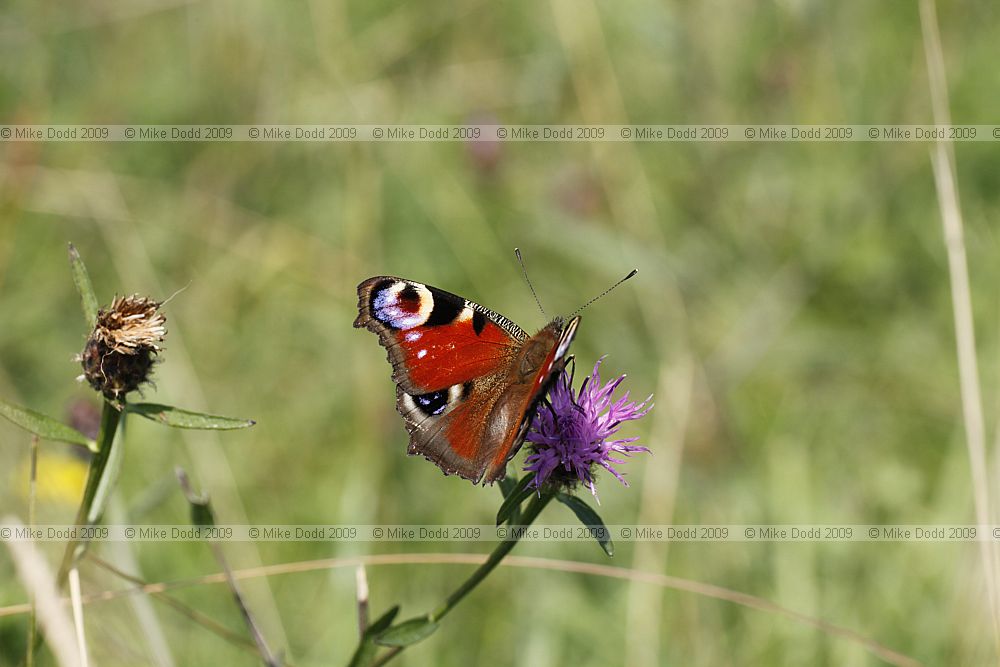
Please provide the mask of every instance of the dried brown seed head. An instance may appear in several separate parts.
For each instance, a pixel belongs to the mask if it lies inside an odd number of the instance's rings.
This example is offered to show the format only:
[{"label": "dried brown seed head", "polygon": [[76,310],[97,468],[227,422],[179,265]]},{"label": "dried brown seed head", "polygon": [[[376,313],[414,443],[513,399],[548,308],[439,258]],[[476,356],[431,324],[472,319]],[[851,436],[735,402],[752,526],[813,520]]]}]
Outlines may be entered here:
[{"label": "dried brown seed head", "polygon": [[107,398],[118,399],[148,381],[155,357],[161,350],[158,343],[162,342],[166,333],[165,325],[166,317],[158,310],[162,303],[137,295],[125,297],[116,297],[110,306],[99,311],[95,327],[88,340],[81,357],[85,378],[94,389],[103,393]]}]

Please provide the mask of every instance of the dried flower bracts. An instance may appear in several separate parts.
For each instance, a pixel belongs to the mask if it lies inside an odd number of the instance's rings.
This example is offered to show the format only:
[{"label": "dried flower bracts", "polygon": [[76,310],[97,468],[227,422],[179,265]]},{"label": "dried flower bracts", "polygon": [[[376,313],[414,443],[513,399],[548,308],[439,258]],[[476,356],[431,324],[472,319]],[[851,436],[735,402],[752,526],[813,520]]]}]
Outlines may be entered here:
[{"label": "dried flower bracts", "polygon": [[161,350],[159,344],[166,336],[165,317],[159,310],[161,303],[148,298],[134,295],[126,297],[116,297],[110,306],[99,310],[94,328],[79,359],[84,369],[83,376],[93,388],[109,399],[118,399],[147,382],[156,356]]}]

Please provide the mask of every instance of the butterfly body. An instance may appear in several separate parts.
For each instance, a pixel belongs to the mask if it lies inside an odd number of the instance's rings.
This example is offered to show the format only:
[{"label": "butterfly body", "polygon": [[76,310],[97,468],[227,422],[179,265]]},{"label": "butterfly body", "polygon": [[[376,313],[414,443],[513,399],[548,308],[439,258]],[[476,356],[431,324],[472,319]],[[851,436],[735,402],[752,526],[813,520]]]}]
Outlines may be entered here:
[{"label": "butterfly body", "polygon": [[531,337],[509,319],[461,297],[417,282],[389,276],[376,276],[358,285],[359,314],[353,326],[367,328],[378,335],[392,366],[392,379],[397,385],[397,409],[403,417],[410,436],[409,454],[420,454],[436,463],[447,474],[456,474],[475,483],[503,479],[507,463],[520,447],[535,409],[553,379],[566,365],[568,348],[577,330],[579,316],[566,321],[557,318]]}]

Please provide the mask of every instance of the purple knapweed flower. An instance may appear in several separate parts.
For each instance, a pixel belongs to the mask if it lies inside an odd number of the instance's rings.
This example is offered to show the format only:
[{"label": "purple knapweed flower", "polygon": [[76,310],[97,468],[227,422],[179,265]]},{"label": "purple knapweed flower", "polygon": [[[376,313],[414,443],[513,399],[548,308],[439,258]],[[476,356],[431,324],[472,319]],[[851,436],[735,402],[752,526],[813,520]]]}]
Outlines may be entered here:
[{"label": "purple knapweed flower", "polygon": [[626,463],[620,456],[628,456],[635,452],[649,452],[648,448],[632,444],[639,438],[614,438],[623,422],[638,419],[646,415],[652,407],[651,396],[639,403],[629,400],[629,391],[613,402],[612,396],[624,379],[625,374],[602,386],[599,371],[603,357],[595,364],[592,374],[583,381],[578,394],[572,387],[572,373],[565,371],[557,378],[548,394],[548,401],[539,406],[526,437],[532,451],[526,459],[524,470],[535,472],[532,487],[540,490],[547,482],[569,486],[582,481],[596,498],[593,473],[595,465],[604,468],[627,487],[626,479],[610,465]]}]

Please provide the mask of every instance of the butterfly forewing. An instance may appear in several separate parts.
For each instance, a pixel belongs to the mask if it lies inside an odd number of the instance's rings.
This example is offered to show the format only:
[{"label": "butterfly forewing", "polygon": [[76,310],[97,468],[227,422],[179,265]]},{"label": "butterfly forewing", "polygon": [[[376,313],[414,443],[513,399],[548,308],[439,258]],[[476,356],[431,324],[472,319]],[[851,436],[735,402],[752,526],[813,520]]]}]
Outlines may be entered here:
[{"label": "butterfly forewing", "polygon": [[393,367],[393,380],[411,394],[434,392],[490,373],[503,365],[527,336],[521,329],[508,320],[491,317],[491,312],[454,294],[415,282],[392,277],[380,276],[365,281],[359,287],[359,314],[353,326],[365,327],[379,335],[381,344],[387,349],[389,360]]}]

